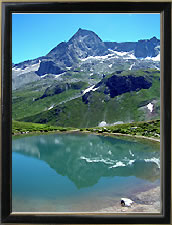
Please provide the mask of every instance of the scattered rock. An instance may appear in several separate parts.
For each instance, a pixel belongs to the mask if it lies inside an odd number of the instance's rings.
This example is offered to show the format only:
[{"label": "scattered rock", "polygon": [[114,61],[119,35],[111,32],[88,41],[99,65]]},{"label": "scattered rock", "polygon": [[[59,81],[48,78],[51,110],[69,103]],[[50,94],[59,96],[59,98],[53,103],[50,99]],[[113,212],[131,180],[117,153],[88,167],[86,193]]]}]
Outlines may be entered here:
[{"label": "scattered rock", "polygon": [[130,207],[132,207],[130,206],[134,203],[133,202],[131,199],[127,198],[121,198],[121,206]]}]

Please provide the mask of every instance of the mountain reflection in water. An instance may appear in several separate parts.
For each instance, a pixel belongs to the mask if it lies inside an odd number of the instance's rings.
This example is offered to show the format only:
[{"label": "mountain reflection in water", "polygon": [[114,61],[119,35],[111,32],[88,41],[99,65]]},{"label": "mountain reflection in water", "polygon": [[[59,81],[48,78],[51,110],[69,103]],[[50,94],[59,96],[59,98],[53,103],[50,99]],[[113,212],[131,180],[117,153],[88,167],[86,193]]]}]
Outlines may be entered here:
[{"label": "mountain reflection in water", "polygon": [[101,177],[116,177],[114,176],[125,177],[134,176],[138,178],[153,182],[160,178],[160,149],[158,144],[154,144],[150,142],[141,142],[137,140],[136,141],[88,134],[52,134],[50,135],[45,135],[25,137],[13,140],[13,151],[24,155],[36,158],[45,162],[59,174],[63,176],[67,176],[75,185],[78,189],[95,185],[99,181]]}]

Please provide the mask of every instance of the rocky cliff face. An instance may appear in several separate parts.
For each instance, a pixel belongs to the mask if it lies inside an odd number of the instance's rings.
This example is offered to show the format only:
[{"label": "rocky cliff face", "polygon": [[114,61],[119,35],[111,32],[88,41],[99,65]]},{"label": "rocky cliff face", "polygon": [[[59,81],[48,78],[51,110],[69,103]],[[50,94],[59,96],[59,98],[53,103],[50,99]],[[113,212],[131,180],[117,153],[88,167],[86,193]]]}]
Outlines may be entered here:
[{"label": "rocky cliff face", "polygon": [[149,40],[139,40],[137,44],[136,45],[135,51],[135,55],[138,59],[139,58],[154,57],[158,55],[160,50],[160,40],[159,40],[155,37],[154,37]]},{"label": "rocky cliff face", "polygon": [[107,48],[100,38],[94,32],[86,30],[80,29],[79,29],[68,42],[63,42],[49,52],[46,56],[50,58],[58,64],[64,66],[71,66],[76,63],[79,59],[85,58],[89,56],[91,56],[104,55],[108,53]]},{"label": "rocky cliff face", "polygon": [[113,42],[104,42],[107,48],[110,49],[121,52],[126,52],[135,51],[135,50],[137,43],[138,42],[125,42],[121,43]]},{"label": "rocky cliff face", "polygon": [[50,60],[46,61],[42,61],[40,64],[40,66],[37,72],[36,70],[36,73],[40,76],[47,74],[60,74],[66,71],[62,70],[60,70],[62,69],[58,66],[52,61],[48,61]]},{"label": "rocky cliff face", "polygon": [[107,54],[108,52],[107,48],[103,42],[98,36],[98,35],[91,31],[80,29],[79,29],[77,33],[68,41],[69,48],[71,48],[76,52],[76,56],[80,58],[85,58],[89,56],[99,56]]},{"label": "rocky cliff face", "polygon": [[[116,96],[121,95],[128,92],[136,91],[136,92],[142,89],[148,89],[152,86],[152,82],[150,77],[138,76],[140,77],[132,76],[133,75],[126,76],[114,75],[107,79],[104,79],[95,86],[95,89],[99,92],[101,92],[105,94],[105,95],[109,95],[110,98],[114,98]],[[88,92],[82,96],[83,102],[85,102],[87,105],[89,101],[92,94],[92,91]]]},{"label": "rocky cliff face", "polygon": [[[110,77],[105,84],[108,88],[109,92],[109,93],[111,97],[112,98],[116,96],[120,95],[124,93],[134,91],[138,91],[142,89],[147,89],[151,87],[152,83],[146,79],[144,79],[146,78],[141,76],[139,77],[135,77],[131,75],[129,76],[119,76],[113,75],[115,76]],[[107,94],[108,92],[108,91],[106,92]]]}]

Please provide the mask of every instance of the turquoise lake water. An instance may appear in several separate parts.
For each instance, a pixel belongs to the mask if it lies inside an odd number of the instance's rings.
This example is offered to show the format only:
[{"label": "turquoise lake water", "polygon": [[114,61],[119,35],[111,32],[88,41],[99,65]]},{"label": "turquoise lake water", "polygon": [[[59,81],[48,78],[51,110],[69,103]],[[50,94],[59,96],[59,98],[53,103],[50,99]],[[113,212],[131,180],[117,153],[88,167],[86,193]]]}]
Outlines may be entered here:
[{"label": "turquoise lake water", "polygon": [[13,138],[12,149],[12,210],[15,212],[92,212],[108,207],[113,206],[114,202],[119,202],[121,197],[130,197],[134,194],[160,185],[160,147],[159,143],[154,143],[146,140],[119,138],[89,134],[76,134],[55,134],[23,137],[17,138]]}]

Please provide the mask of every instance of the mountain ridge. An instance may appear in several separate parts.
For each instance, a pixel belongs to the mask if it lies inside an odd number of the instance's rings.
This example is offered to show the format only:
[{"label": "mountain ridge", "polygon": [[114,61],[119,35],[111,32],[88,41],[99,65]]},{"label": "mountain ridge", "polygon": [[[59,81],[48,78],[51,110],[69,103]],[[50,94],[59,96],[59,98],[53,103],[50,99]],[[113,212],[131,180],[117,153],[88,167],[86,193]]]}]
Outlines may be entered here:
[{"label": "mountain ridge", "polygon": [[[133,51],[136,46],[138,42],[140,46],[140,44],[151,43],[160,45],[160,40],[155,37],[155,36],[149,39],[141,39],[136,42],[107,42],[103,42],[97,34],[92,31],[91,31],[84,29],[79,28],[77,32],[70,38],[68,42],[62,42],[60,43],[55,47],[51,50],[44,56],[39,57],[34,59],[26,60],[22,62],[14,64],[13,67],[16,66],[20,65],[23,63],[40,60],[42,59],[46,59],[47,57],[51,57],[52,52],[53,52],[58,49],[63,50],[63,52],[65,52],[67,45],[73,43],[74,40],[79,37],[84,35],[80,35],[83,34],[88,35],[88,34],[92,36],[97,37],[97,40],[99,40],[99,42],[104,44],[104,48],[106,45],[107,49],[106,50],[111,47],[112,49],[112,50],[116,48],[117,49],[120,51]],[[158,54],[158,52],[157,52],[152,55],[153,56],[157,56]],[[149,53],[147,56],[151,56]]]},{"label": "mountain ridge", "polygon": [[65,127],[77,127],[79,128],[97,126],[103,121],[110,125],[121,121],[125,122],[136,121],[143,121],[153,119],[159,119],[160,111],[160,40],[155,37],[148,39],[139,40],[138,42],[125,42],[121,43],[113,42],[103,42],[95,32],[86,30],[80,29],[66,42],[61,42],[46,55],[33,60],[29,60],[13,66],[12,71],[12,82],[13,94],[12,98],[13,104],[13,119],[21,121],[28,121],[40,123],[45,123]]},{"label": "mountain ridge", "polygon": [[85,76],[89,76],[91,77],[96,76],[100,78],[103,74],[110,74],[115,71],[122,70],[134,70],[151,68],[155,68],[160,70],[160,40],[155,37],[148,39],[139,40],[138,42],[124,42],[120,43],[114,42],[104,42],[100,39],[98,35],[92,31],[86,30],[80,28],[69,40],[68,42],[61,42],[44,56],[42,56],[32,60],[27,60],[23,62],[13,65],[12,70],[13,79],[13,83],[12,87],[15,89],[32,81],[32,80],[38,80],[46,76],[53,75],[55,79],[64,79],[64,77],[69,76],[75,73],[85,73]]}]

